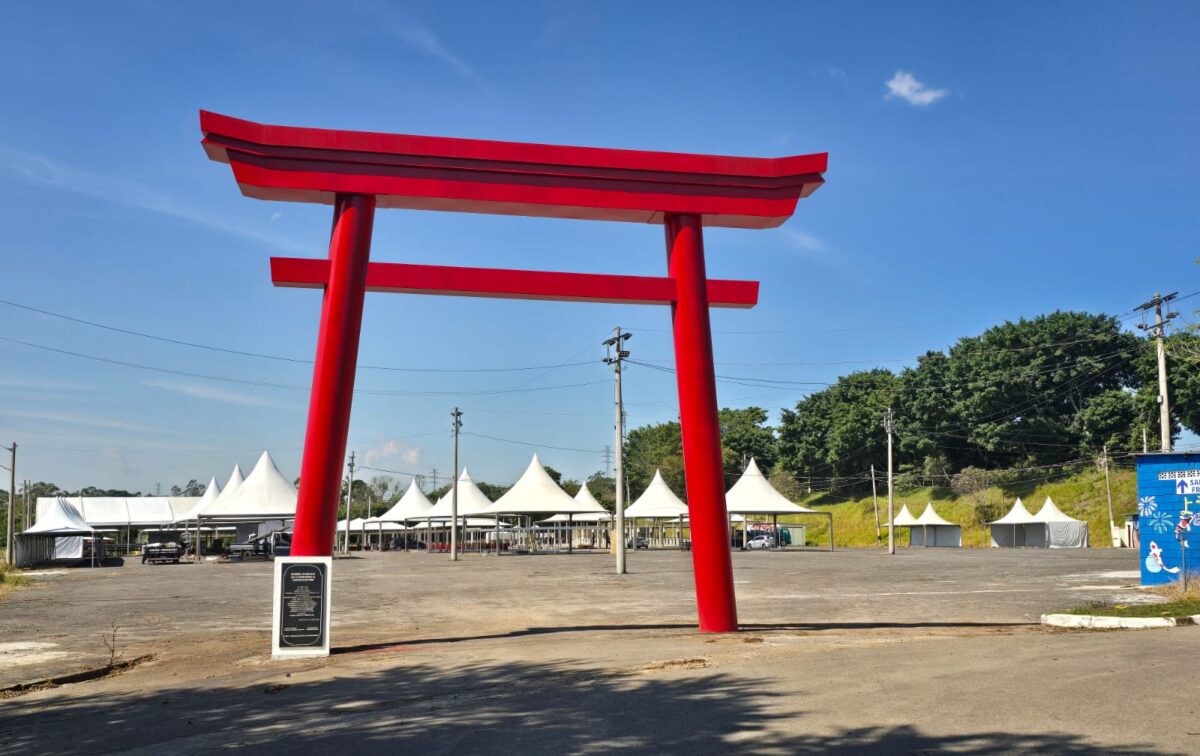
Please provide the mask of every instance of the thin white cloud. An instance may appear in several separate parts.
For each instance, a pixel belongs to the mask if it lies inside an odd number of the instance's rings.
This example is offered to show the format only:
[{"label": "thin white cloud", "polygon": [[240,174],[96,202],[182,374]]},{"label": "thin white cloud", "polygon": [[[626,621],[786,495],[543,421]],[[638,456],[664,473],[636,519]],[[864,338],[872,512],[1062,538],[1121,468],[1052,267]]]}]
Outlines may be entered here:
[{"label": "thin white cloud", "polygon": [[363,460],[367,466],[382,465],[390,462],[410,466],[421,464],[422,453],[420,447],[411,447],[396,439],[388,439],[367,449],[363,454]]},{"label": "thin white cloud", "polygon": [[782,233],[792,248],[798,251],[809,252],[828,252],[828,247],[824,241],[810,234],[795,229],[785,228]]},{"label": "thin white cloud", "polygon": [[412,51],[440,61],[464,77],[477,82],[483,81],[474,68],[446,46],[440,38],[428,27],[410,18],[397,17],[387,9],[379,8],[380,14],[387,18],[383,28]]},{"label": "thin white cloud", "polygon": [[106,175],[62,162],[46,156],[0,145],[0,172],[27,185],[65,191],[139,210],[160,214],[254,241],[286,252],[311,252],[312,248],[275,233],[264,232],[230,223],[219,216],[189,206],[157,190],[119,175]]},{"label": "thin white cloud", "polygon": [[212,385],[153,380],[148,380],[141,382],[148,387],[157,388],[191,397],[225,403],[248,406],[269,406],[273,407],[282,406],[277,402],[269,399],[227,389]]},{"label": "thin white cloud", "polygon": [[74,414],[63,414],[7,409],[0,409],[0,416],[4,416],[36,420],[47,423],[55,423],[102,428],[113,430],[143,433],[169,434],[173,431],[130,423],[124,421],[90,415]]},{"label": "thin white cloud", "polygon": [[948,89],[933,89],[916,79],[911,73],[900,70],[886,84],[888,92],[884,99],[900,98],[914,106],[928,106],[950,94]]}]

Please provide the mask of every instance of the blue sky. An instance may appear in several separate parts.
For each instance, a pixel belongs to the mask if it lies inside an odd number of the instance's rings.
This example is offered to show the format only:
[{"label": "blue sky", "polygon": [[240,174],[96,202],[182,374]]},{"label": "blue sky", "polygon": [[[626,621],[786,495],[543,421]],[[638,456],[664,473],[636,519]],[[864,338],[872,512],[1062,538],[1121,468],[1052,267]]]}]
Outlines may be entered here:
[{"label": "blue sky", "polygon": [[[198,108],[272,123],[554,143],[767,156],[829,151],[827,181],[780,230],[709,230],[706,240],[710,276],[762,280],[759,308],[713,313],[718,373],[821,383],[851,369],[904,366],[913,356],[998,322],[1064,308],[1123,313],[1156,291],[1200,289],[1194,258],[1200,253],[1200,102],[1196,4],[1072,3],[398,3],[6,3],[1,6],[0,220],[6,230],[2,299],[108,325],[237,350],[310,359],[315,341],[319,293],[270,287],[269,255],[324,255],[331,211],[325,206],[262,202],[241,197],[226,167],[207,161],[199,145]],[[449,410],[464,407],[464,431],[535,444],[546,462],[576,478],[602,468],[600,449],[611,442],[611,380],[599,343],[617,323],[634,331],[634,357],[669,362],[668,312],[660,308],[371,295],[366,306],[360,364],[414,368],[504,368],[592,362],[549,370],[479,373],[359,372],[359,389],[409,394],[357,396],[349,444],[374,467],[420,472],[450,469]],[[147,490],[247,467],[268,447],[288,477],[297,476],[308,394],[303,389],[266,387],[129,368],[0,341],[0,438],[21,443],[19,478]],[[377,216],[373,260],[658,275],[666,268],[660,227],[398,211]],[[190,348],[109,332],[0,304],[0,335],[63,350],[185,372],[302,387],[311,379],[309,366]],[[631,426],[675,418],[673,376],[632,366],[626,376]],[[518,477],[534,447],[464,435],[462,459],[476,477],[505,483]],[[721,405],[789,407],[804,393],[721,384]]]}]

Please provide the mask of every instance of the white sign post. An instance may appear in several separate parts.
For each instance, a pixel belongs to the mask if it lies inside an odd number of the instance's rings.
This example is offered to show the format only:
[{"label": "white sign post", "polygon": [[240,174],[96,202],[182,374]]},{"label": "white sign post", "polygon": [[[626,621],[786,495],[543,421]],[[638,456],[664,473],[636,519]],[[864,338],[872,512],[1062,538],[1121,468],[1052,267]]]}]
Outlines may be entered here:
[{"label": "white sign post", "polygon": [[274,559],[274,592],[272,634],[272,659],[328,656],[330,652],[329,630],[331,599],[331,557],[309,557],[287,556]]}]

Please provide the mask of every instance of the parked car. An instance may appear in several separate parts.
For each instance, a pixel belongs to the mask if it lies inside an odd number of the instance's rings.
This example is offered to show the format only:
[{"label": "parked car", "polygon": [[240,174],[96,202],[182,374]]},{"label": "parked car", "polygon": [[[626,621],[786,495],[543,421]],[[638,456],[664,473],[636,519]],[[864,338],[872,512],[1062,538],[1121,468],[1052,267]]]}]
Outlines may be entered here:
[{"label": "parked car", "polygon": [[773,537],[768,535],[758,535],[751,539],[747,544],[747,548],[752,549],[767,549],[775,547],[775,541]]},{"label": "parked car", "polygon": [[152,540],[142,547],[141,555],[143,564],[178,563],[184,554],[183,538],[178,531],[161,531],[152,536]]}]

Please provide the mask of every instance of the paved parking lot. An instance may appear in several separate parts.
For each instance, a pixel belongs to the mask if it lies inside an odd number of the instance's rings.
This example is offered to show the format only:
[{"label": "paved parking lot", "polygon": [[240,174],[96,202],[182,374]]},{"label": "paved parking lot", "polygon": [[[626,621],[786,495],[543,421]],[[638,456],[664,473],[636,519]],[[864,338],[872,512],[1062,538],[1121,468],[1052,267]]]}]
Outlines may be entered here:
[{"label": "paved parking lot", "polygon": [[[1053,632],[1036,624],[1040,614],[1101,599],[1138,600],[1135,553],[1102,549],[1071,551],[929,549],[889,556],[877,551],[738,553],[734,556],[742,633],[725,637],[696,634],[690,554],[666,551],[630,554],[631,575],[615,576],[607,554],[480,557],[452,563],[443,555],[371,553],[334,563],[333,656],[319,661],[269,662],[270,565],[265,563],[143,566],[66,570],[0,602],[0,687],[107,662],[109,651],[100,637],[114,627],[122,658],[154,657],[121,675],[0,699],[0,752],[70,752],[124,750],[189,753],[240,743],[280,753],[294,749],[298,736],[327,751],[420,748],[431,753],[697,752],[792,753],[835,749],[856,752],[1187,752],[1199,726],[1168,696],[1174,668],[1200,650],[1200,629],[1108,633]],[[1134,703],[1162,708],[1162,718],[1146,717]]]}]

